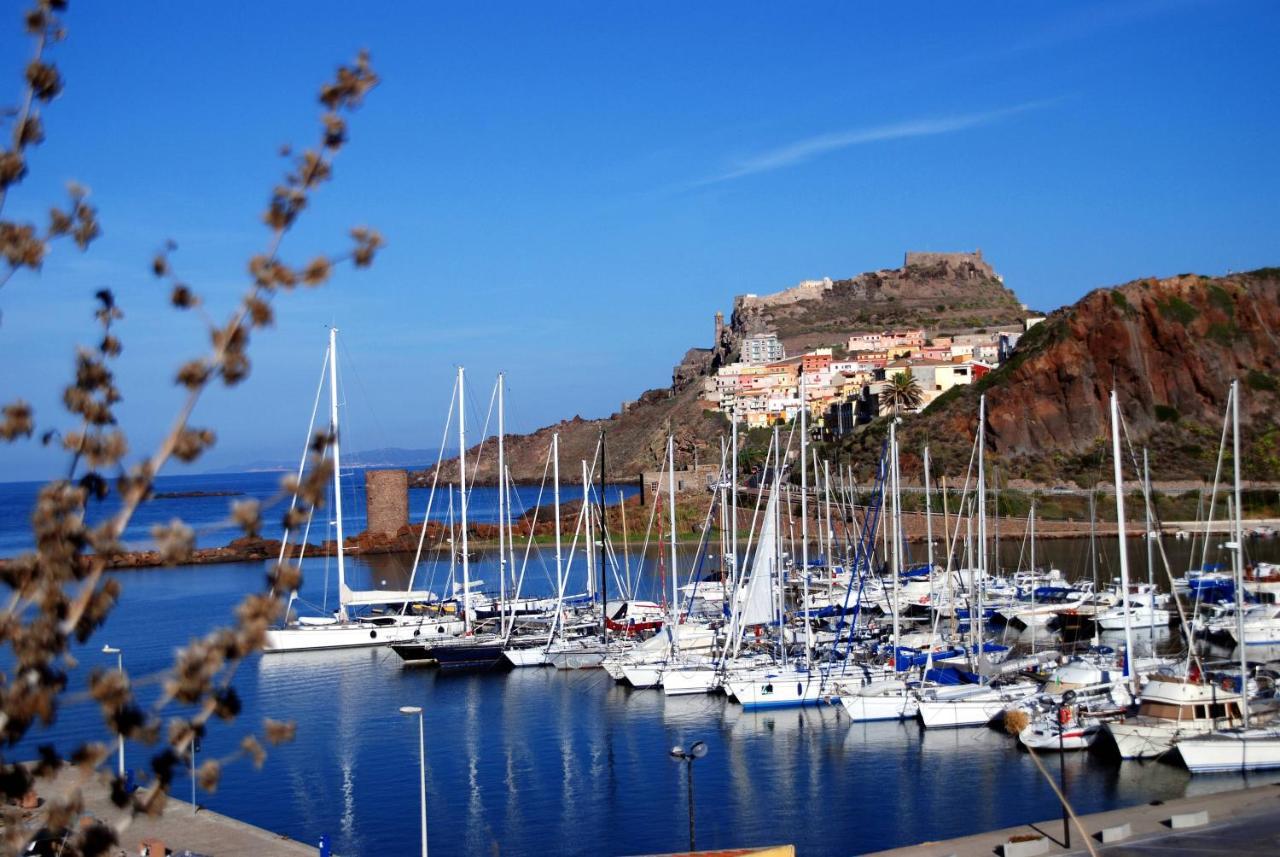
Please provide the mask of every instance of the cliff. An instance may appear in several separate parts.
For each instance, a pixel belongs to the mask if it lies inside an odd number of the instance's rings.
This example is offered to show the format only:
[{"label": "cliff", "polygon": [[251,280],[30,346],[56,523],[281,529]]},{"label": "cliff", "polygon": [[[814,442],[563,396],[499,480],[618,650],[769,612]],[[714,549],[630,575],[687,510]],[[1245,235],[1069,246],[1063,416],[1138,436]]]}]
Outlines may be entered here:
[{"label": "cliff", "polygon": [[1160,478],[1212,478],[1230,381],[1241,380],[1241,415],[1246,473],[1250,479],[1280,479],[1280,269],[1272,268],[1215,278],[1191,275],[1134,281],[1114,288],[1095,290],[1073,305],[1058,310],[1024,337],[1012,359],[971,388],[960,388],[936,401],[923,416],[910,422],[915,436],[923,435],[951,463],[963,468],[974,432],[979,392],[987,395],[988,447],[1008,464],[1009,471],[1048,481],[1066,477],[1089,484],[1109,474],[1109,392],[1116,388],[1132,442],[1150,447],[1152,472]]}]

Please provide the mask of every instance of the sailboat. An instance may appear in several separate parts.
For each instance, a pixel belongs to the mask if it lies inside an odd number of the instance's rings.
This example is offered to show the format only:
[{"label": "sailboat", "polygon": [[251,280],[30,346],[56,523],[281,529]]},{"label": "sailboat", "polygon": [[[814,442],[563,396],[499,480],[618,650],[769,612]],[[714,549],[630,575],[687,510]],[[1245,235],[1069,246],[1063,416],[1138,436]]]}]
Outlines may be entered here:
[{"label": "sailboat", "polygon": [[[346,581],[341,480],[336,329],[330,329],[326,358],[330,399],[330,424],[336,540],[339,609],[331,616],[288,618],[298,593],[291,593],[285,625],[268,630],[263,652],[270,653],[376,646],[402,641],[450,636],[460,631],[460,623],[446,617],[426,617],[403,612],[409,605],[434,601],[434,594],[425,591],[351,590]],[[356,608],[399,606],[402,612],[377,615],[359,615]]]},{"label": "sailboat", "polygon": [[[1246,645],[1239,645],[1241,696],[1241,726],[1215,730],[1210,734],[1182,739],[1176,746],[1184,763],[1192,773],[1222,772],[1280,768],[1280,724],[1273,722],[1268,728],[1257,728],[1251,722],[1250,701],[1248,695],[1248,663]],[[1234,515],[1232,539],[1227,546],[1231,551],[1237,597],[1243,600],[1244,584],[1243,558],[1244,542],[1241,485],[1241,457],[1239,423],[1239,381],[1234,381],[1231,388],[1234,476]],[[1237,639],[1246,643],[1245,613],[1237,610]]]},{"label": "sailboat", "polygon": [[468,508],[465,413],[465,370],[459,366],[457,377],[459,448],[460,529],[462,584],[458,609],[462,617],[462,637],[439,637],[418,641],[403,641],[392,644],[392,649],[406,665],[434,663],[447,670],[485,670],[508,667],[511,663],[503,658],[504,642],[501,634],[492,633],[476,634],[473,624],[473,611],[472,598],[475,584],[470,575],[470,555],[468,543]]}]

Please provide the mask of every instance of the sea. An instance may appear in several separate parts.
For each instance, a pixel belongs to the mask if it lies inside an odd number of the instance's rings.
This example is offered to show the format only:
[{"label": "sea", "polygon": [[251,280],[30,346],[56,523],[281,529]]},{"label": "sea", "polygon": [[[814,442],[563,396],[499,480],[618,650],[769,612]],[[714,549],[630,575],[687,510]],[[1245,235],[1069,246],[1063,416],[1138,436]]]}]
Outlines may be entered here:
[{"label": "sea", "polygon": [[[669,754],[673,746],[705,741],[709,752],[691,764],[697,848],[712,849],[792,843],[802,855],[855,854],[1060,816],[1051,786],[1010,736],[989,728],[924,731],[914,722],[852,725],[837,705],[751,713],[719,696],[665,698],[660,691],[628,689],[599,671],[562,672],[547,668],[466,677],[406,667],[387,649],[254,656],[237,670],[232,681],[244,705],[237,721],[212,725],[196,760],[222,759],[225,773],[216,791],[195,794],[200,805],[310,844],[328,836],[334,853],[351,857],[418,853],[419,766],[416,718],[401,715],[400,706],[422,706],[426,723],[427,809],[431,853],[471,855],[628,855],[680,851],[689,847],[689,771]],[[9,758],[30,758],[46,742],[63,751],[105,736],[101,712],[84,691],[90,671],[115,666],[103,644],[120,647],[140,700],[153,704],[176,648],[229,621],[236,602],[265,584],[264,563],[235,564],[112,572],[124,594],[103,628],[73,652],[78,662],[56,719],[6,751]],[[1118,762],[1098,753],[1078,753],[1047,762],[1055,777],[1061,760],[1068,796],[1079,814],[1280,780],[1280,775],[1197,775],[1171,763]],[[237,533],[226,521],[230,496],[156,500],[141,509],[126,538],[141,546],[151,525],[180,516],[196,528],[202,545],[222,544]],[[163,478],[158,490],[171,493],[229,491],[270,501],[277,494],[279,474],[221,474]],[[27,523],[36,485],[0,483],[0,556],[30,547]],[[412,556],[351,558],[352,586],[404,586],[411,571]],[[237,751],[245,732],[260,731],[265,717],[297,723],[296,741],[271,748],[260,770]],[[635,545],[619,561],[647,595],[670,586],[659,545]],[[1087,539],[1043,541],[1036,555],[1074,579],[1095,573]],[[333,561],[320,557],[304,562],[303,608],[333,608]],[[549,593],[555,560],[549,547],[529,550],[525,591]],[[450,579],[449,558],[429,550],[415,585],[445,589]],[[1113,538],[1097,545],[1098,575],[1109,579],[1117,564]],[[472,519],[494,519],[492,490],[475,488]],[[125,765],[146,771],[155,749],[129,742]],[[1168,542],[1170,560],[1178,574],[1191,559],[1190,542]],[[486,548],[476,556],[475,574],[494,585],[495,556]],[[1011,541],[1001,544],[1001,565],[1015,569],[1028,546]],[[1137,577],[1146,575],[1145,544],[1132,539],[1129,554]],[[1275,560],[1280,554],[1275,542],[1250,542],[1251,557]],[[682,569],[709,561],[694,545],[680,547]],[[1164,630],[1144,642],[1162,651],[1177,647],[1177,639]],[[354,499],[346,511],[348,533],[362,529],[362,512]],[[570,559],[573,578],[582,589],[585,567],[580,545]],[[416,489],[410,502],[421,520],[427,497]],[[179,773],[174,794],[190,801],[190,785]],[[534,504],[538,489],[524,487],[521,503]],[[1220,561],[1222,548],[1214,543],[1208,559]]]}]

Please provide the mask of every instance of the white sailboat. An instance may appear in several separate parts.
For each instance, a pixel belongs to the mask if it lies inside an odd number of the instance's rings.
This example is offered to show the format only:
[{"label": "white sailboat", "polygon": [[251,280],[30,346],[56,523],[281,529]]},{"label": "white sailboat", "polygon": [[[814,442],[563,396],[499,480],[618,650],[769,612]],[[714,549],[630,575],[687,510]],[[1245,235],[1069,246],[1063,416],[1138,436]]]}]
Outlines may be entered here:
[{"label": "white sailboat", "polygon": [[[451,636],[461,631],[461,624],[452,619],[441,617],[424,617],[403,612],[407,605],[435,600],[433,594],[425,591],[383,590],[353,591],[348,586],[346,580],[341,481],[336,338],[337,329],[330,329],[327,356],[330,399],[330,424],[333,479],[339,606],[332,616],[305,617],[289,620],[287,609],[285,626],[268,630],[264,653],[272,653],[377,646],[399,641]],[[402,612],[377,615],[357,615],[352,608],[394,606],[401,608]],[[296,592],[290,596],[290,608],[296,599]]]}]

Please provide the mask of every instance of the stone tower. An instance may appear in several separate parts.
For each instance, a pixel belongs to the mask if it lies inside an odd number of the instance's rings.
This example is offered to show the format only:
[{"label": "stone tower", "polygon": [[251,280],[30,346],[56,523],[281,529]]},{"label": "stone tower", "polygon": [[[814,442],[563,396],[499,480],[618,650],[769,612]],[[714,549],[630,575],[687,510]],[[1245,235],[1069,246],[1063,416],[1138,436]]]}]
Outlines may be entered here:
[{"label": "stone tower", "polygon": [[408,486],[407,471],[401,470],[369,470],[365,471],[367,511],[367,532],[374,534],[396,535],[400,528],[408,525]]}]

